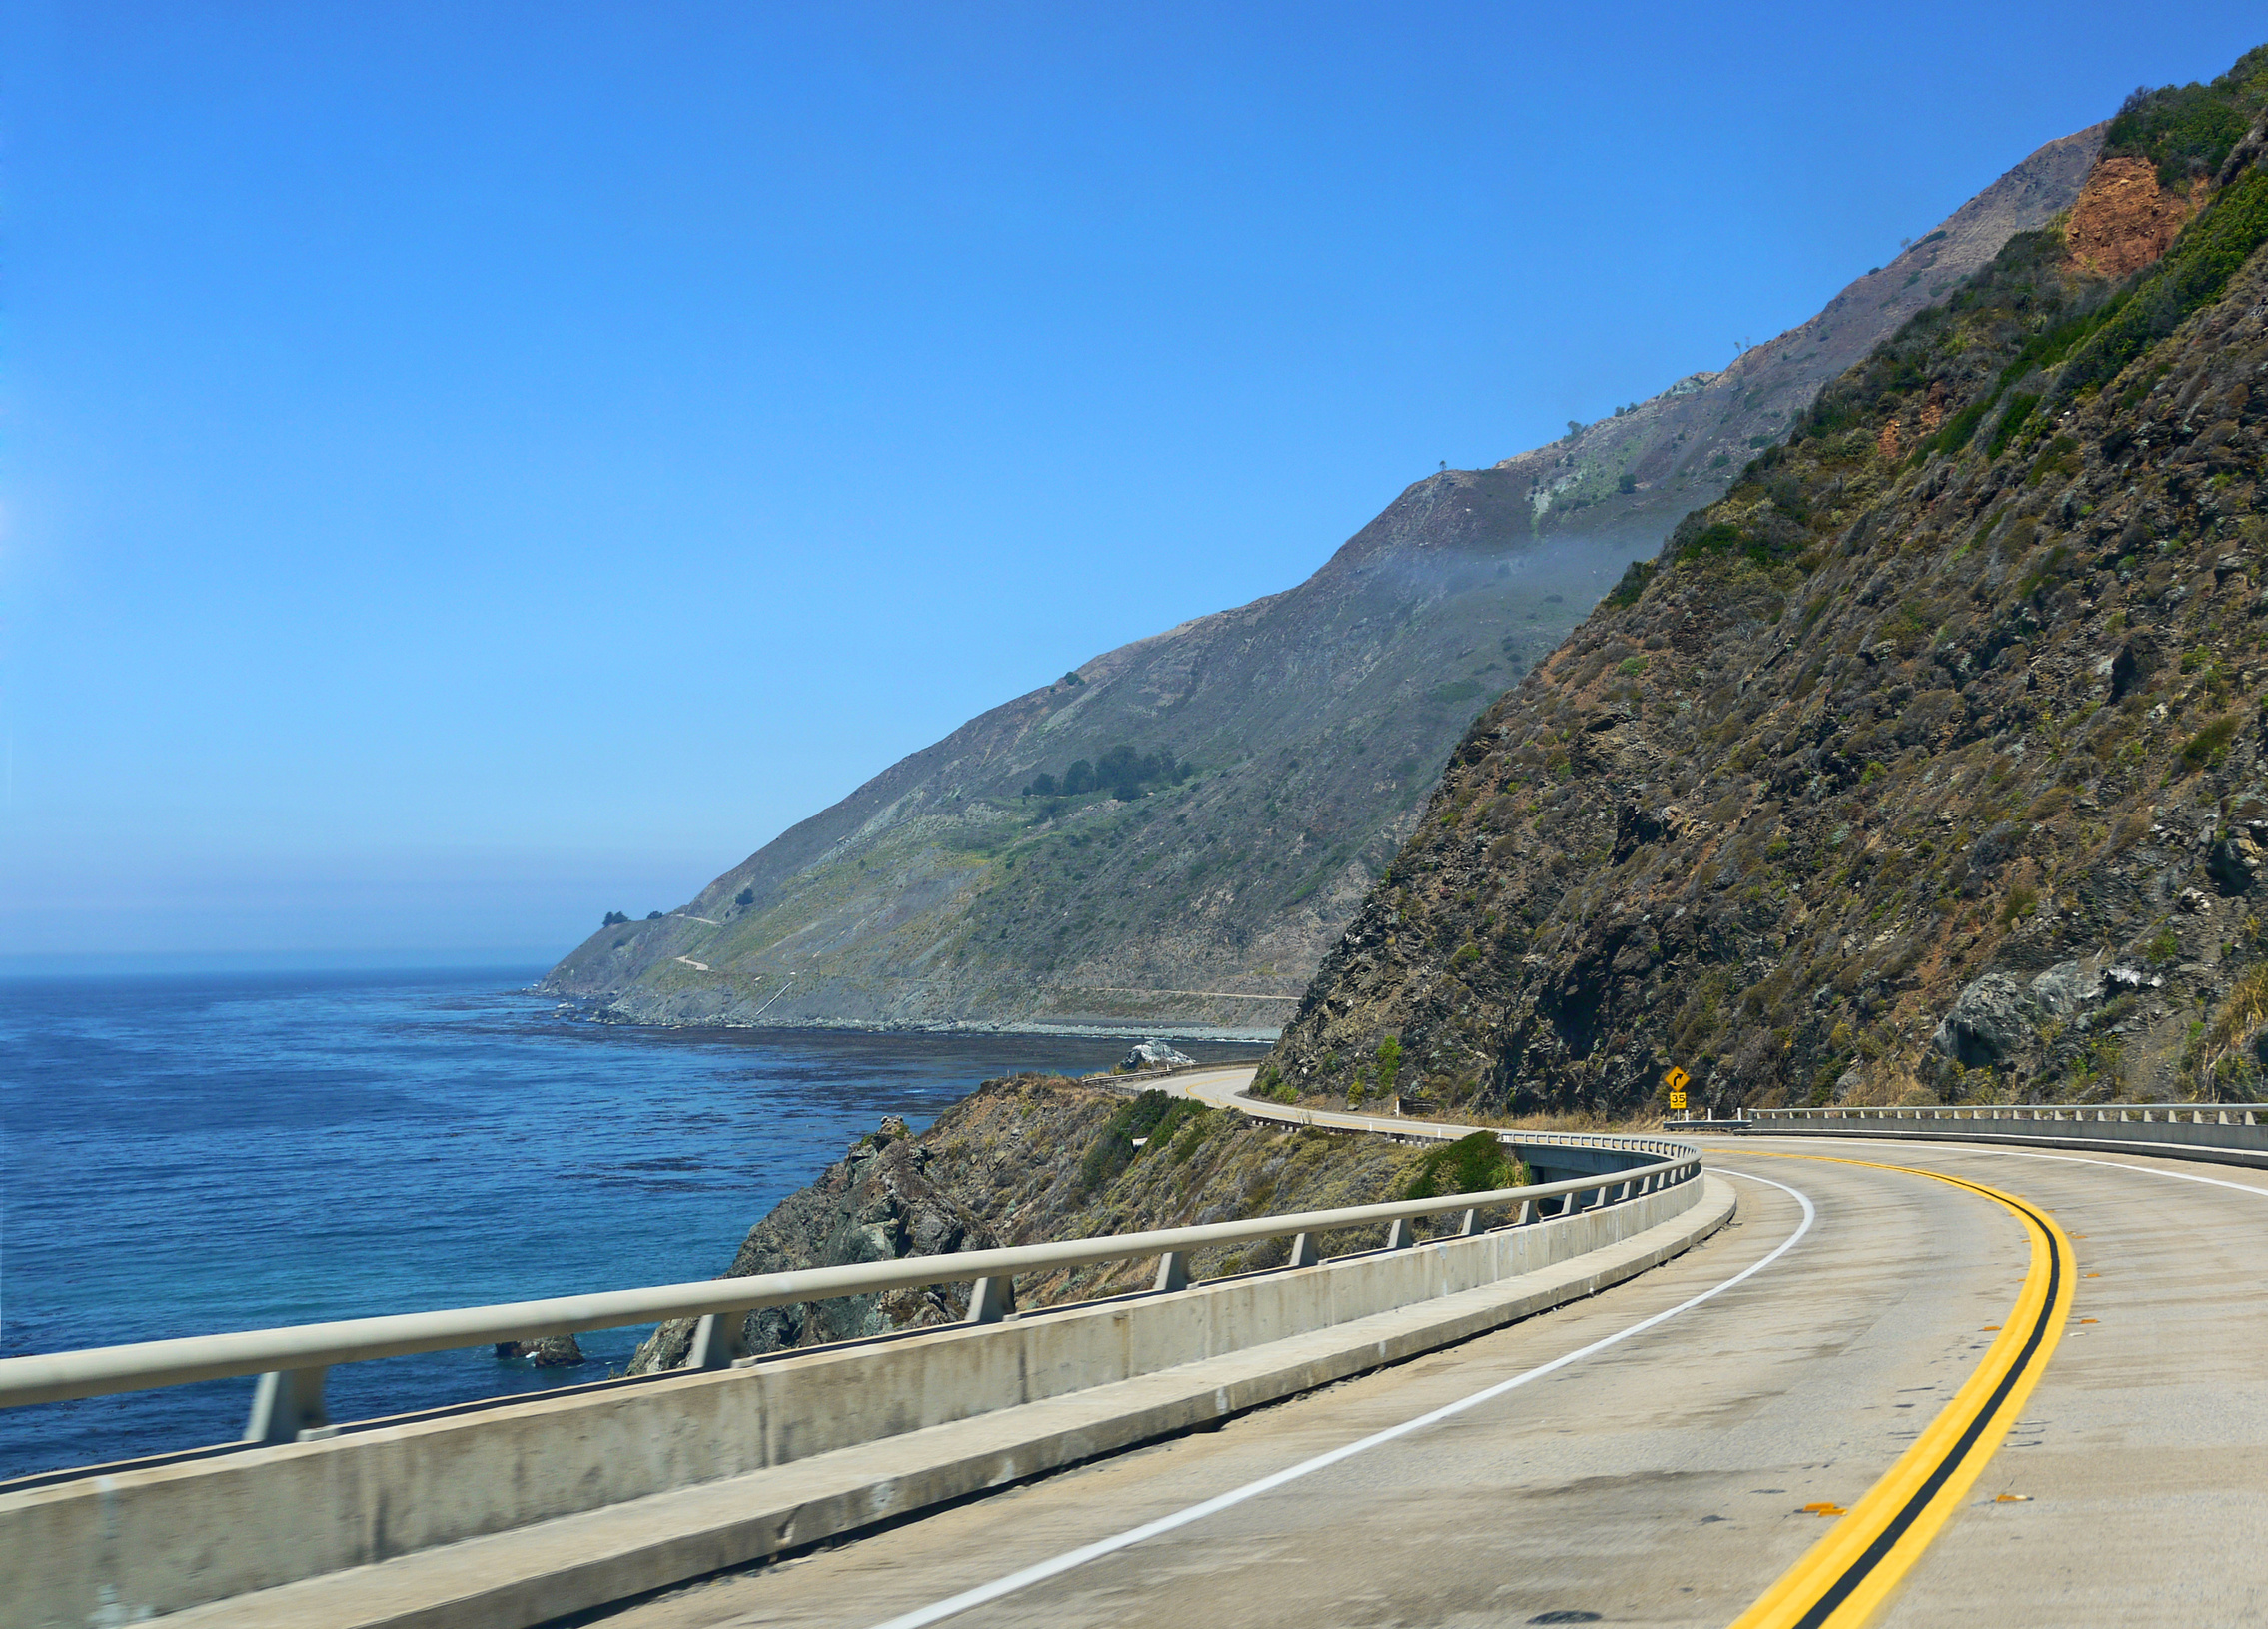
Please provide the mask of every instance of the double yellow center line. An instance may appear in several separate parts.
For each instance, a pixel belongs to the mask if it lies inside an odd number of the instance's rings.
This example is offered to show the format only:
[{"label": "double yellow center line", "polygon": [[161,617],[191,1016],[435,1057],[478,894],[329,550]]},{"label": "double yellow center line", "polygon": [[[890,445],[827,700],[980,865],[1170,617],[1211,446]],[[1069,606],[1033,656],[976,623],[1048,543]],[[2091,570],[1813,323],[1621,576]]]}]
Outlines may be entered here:
[{"label": "double yellow center line", "polygon": [[1969,1190],[2004,1207],[2022,1221],[2031,1237],[2031,1262],[2016,1304],[1975,1372],[1893,1467],[1733,1624],[1732,1629],[1854,1629],[1882,1606],[1961,1502],[2008,1432],[2056,1348],[2070,1311],[2075,1277],[2070,1242],[2052,1219],[2014,1194],[1937,1171],[1848,1159],[1823,1160],[1923,1176]]}]

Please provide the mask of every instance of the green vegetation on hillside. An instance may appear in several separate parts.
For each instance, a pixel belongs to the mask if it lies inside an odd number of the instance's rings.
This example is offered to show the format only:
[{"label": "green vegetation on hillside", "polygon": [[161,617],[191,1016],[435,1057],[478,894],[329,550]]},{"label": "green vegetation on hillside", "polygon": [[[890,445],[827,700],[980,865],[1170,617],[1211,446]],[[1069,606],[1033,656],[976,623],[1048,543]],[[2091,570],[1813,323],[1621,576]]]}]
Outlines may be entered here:
[{"label": "green vegetation on hillside", "polygon": [[2268,103],[2268,46],[2247,53],[2226,73],[2207,84],[2138,89],[2129,96],[2105,132],[2104,155],[2145,157],[2157,165],[2161,182],[2170,187],[2214,174]]},{"label": "green vegetation on hillside", "polygon": [[1119,744],[1091,763],[1083,758],[1070,763],[1060,782],[1052,773],[1040,773],[1022,788],[1022,797],[1077,797],[1100,791],[1109,792],[1128,803],[1144,795],[1145,787],[1161,784],[1180,784],[1191,772],[1191,765],[1176,762],[1171,752],[1163,750],[1145,755],[1129,744]]}]

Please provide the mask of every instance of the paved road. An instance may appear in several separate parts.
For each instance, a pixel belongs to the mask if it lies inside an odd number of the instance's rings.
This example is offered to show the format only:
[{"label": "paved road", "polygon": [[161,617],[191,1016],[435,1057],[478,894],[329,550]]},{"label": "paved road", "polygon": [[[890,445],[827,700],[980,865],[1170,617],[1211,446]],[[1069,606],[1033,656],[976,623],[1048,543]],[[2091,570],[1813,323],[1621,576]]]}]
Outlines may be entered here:
[{"label": "paved road", "polygon": [[1710,1159],[1741,1194],[1736,1225],[1673,1263],[1585,1303],[1185,1438],[1076,1469],[805,1558],[725,1577],[627,1607],[607,1620],[625,1626],[875,1626],[1284,1470],[1591,1345],[1756,1264],[1803,1226],[1796,1188],[1814,1203],[1817,1220],[1782,1257],[1721,1296],[1449,1419],[944,1621],[962,1625],[1324,1626],[1586,1622],[1723,1626],[1738,1616],[1832,1524],[1803,1505],[1851,1506],[1887,1471],[1978,1365],[2026,1281],[2031,1239],[2010,1211],[1958,1186],[1856,1160],[1954,1173],[2022,1195],[2057,1218],[2079,1257],[2072,1319],[2018,1423],[1878,1622],[1906,1625],[2198,1625],[2268,1620],[2268,1325],[2256,1287],[2268,1176],[2188,1163],[1900,1144],[1815,1143],[1721,1138]]}]

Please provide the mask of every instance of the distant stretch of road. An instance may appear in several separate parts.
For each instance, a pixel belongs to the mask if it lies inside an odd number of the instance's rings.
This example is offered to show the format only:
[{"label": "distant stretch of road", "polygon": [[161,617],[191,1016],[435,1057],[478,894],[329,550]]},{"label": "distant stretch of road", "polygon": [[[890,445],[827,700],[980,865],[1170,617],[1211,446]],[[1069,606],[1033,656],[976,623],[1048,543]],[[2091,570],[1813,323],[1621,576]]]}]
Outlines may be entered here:
[{"label": "distant stretch of road", "polygon": [[[840,1547],[629,1605],[608,1621],[640,1626],[1194,1625],[1243,1626],[1781,1623],[2026,1626],[2225,1624],[2268,1618],[2268,1319],[2257,1240],[2268,1234],[2268,1176],[2195,1163],[1908,1143],[1789,1139],[1709,1138],[1711,1169],[1738,1190],[1736,1223],[1679,1259],[1585,1302],[1182,1438],[1092,1463]],[[1182,1074],[1174,1088],[1221,1103],[1249,1069]],[[1315,1115],[1405,1131],[1392,1116]],[[1822,1538],[1850,1541],[1817,1563]]]}]

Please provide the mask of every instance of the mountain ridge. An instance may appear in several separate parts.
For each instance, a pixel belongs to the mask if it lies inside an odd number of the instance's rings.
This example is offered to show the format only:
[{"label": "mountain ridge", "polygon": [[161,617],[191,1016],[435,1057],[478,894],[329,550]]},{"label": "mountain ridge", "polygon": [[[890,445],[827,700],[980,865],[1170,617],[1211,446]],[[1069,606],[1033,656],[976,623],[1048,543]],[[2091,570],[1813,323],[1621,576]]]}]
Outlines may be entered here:
[{"label": "mountain ridge", "polygon": [[[1474,714],[1558,642],[1631,560],[1653,552],[1681,513],[1724,490],[1750,437],[1784,427],[1834,360],[1918,306],[1927,279],[1957,278],[2013,233],[2069,207],[2101,141],[2102,126],[2044,145],[1893,261],[1850,286],[1811,322],[1547,448],[1414,482],[1298,585],[1100,654],[1060,680],[992,708],[781,834],[660,919],[608,924],[551,970],[543,986],[624,1022],[1153,1030],[1272,1037],[1374,881],[1416,826],[1421,801]],[[1170,761],[1176,774],[1036,798],[1031,789],[1124,748],[1120,764]]]}]

